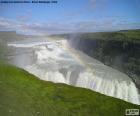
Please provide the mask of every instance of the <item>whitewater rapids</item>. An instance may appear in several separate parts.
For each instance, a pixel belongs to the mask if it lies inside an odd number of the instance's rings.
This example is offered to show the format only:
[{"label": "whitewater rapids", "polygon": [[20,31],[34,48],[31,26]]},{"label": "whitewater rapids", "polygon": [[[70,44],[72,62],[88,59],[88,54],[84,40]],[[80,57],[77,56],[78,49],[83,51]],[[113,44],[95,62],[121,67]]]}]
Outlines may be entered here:
[{"label": "whitewater rapids", "polygon": [[[24,54],[20,55],[16,55],[14,59],[14,64],[24,69],[40,78],[40,79],[50,81],[57,83],[64,83],[75,86],[87,88],[101,93],[110,96],[117,98],[136,104],[140,105],[140,97],[137,89],[135,85],[131,79],[126,75],[112,68],[105,65],[97,60],[94,59],[79,51],[77,51],[71,48],[68,43],[67,40],[58,40],[54,41],[48,40],[50,41],[34,42],[19,42],[9,43],[8,46],[12,46],[16,48],[17,52],[20,48]],[[23,52],[24,51],[28,51],[30,50],[29,54],[26,53],[28,52]],[[31,63],[27,63],[27,61],[29,62]]]}]

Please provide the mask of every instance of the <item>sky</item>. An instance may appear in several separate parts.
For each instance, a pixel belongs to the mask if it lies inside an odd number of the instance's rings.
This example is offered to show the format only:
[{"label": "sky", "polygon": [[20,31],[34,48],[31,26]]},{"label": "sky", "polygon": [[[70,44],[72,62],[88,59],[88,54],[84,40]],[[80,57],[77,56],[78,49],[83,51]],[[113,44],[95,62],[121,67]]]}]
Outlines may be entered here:
[{"label": "sky", "polygon": [[[89,32],[110,31],[122,30],[131,29],[140,29],[140,0],[54,0],[58,2],[56,3],[7,3],[9,4],[4,3],[0,3],[0,31],[15,31],[19,33],[26,34],[54,34],[63,33],[84,32]],[[15,1],[15,0],[7,0],[10,1]],[[20,1],[21,0],[17,0],[16,1]],[[39,1],[43,1],[45,0],[41,0]],[[53,0],[48,0],[51,1]]]}]

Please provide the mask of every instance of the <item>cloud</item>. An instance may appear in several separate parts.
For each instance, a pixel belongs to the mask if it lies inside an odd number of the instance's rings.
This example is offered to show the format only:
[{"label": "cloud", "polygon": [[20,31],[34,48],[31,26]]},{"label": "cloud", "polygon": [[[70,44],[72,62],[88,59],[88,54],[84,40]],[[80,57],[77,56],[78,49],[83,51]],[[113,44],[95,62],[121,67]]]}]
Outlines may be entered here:
[{"label": "cloud", "polygon": [[17,21],[13,21],[8,19],[2,18],[0,18],[0,30],[14,30],[20,33],[36,34],[53,33],[60,33],[69,32],[73,32],[75,27],[72,27],[74,26],[68,23],[67,24],[65,23],[66,24],[56,22],[52,23],[32,23]]},{"label": "cloud", "polygon": [[32,19],[32,14],[31,10],[28,10],[24,13],[26,14],[19,15],[17,16],[17,20],[21,21],[22,22],[27,22]]},{"label": "cloud", "polygon": [[106,1],[108,0],[86,0],[85,4],[82,6],[81,7],[77,7],[77,9],[73,11],[74,10],[64,10],[61,14],[60,13],[61,17],[65,17],[63,18],[69,20],[74,20],[84,15],[87,15],[89,12],[92,13],[96,10],[97,10],[101,12],[105,12]]},{"label": "cloud", "polygon": [[98,2],[102,0],[89,0],[89,4],[88,4],[90,8],[94,9],[95,8],[97,7],[97,4],[98,6],[100,2]]},{"label": "cloud", "polygon": [[87,6],[88,10],[93,10],[93,11],[97,8],[101,10],[102,12],[106,5],[106,0],[88,0],[88,2]]},{"label": "cloud", "polygon": [[20,22],[7,19],[3,18],[0,18],[0,30],[14,30],[20,33],[27,34],[53,34],[64,33],[81,32],[89,32],[106,31],[122,30],[125,29],[140,29],[140,23],[138,22],[134,22],[130,23],[127,21],[121,20],[123,21],[119,21],[115,18],[109,17],[101,20],[91,21],[75,22],[63,23],[58,22],[48,23],[40,23],[38,22],[34,23]]}]

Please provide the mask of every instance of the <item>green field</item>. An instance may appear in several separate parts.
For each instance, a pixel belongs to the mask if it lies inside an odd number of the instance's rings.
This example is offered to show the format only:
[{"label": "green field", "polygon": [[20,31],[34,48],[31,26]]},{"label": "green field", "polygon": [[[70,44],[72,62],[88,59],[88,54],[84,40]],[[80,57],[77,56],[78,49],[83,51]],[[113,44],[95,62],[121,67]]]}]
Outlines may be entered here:
[{"label": "green field", "polygon": [[89,39],[98,40],[102,40],[111,41],[109,40],[118,41],[123,41],[128,42],[126,41],[131,42],[136,42],[140,43],[140,30],[122,30],[122,31],[106,32],[93,32],[89,33],[89,32],[78,33],[64,34],[60,34],[52,35],[52,37],[55,36],[53,37],[57,36],[55,37],[61,37],[69,39],[75,38],[76,39],[80,38],[83,39]]},{"label": "green field", "polygon": [[81,34],[80,38],[89,39],[93,39],[108,40],[112,40],[123,41],[136,42],[140,42],[140,30],[129,30],[127,31],[110,32],[101,32],[91,33],[87,33]]},{"label": "green field", "polygon": [[4,63],[0,63],[0,116],[124,116],[125,112],[125,109],[130,108],[139,108],[140,110],[140,106],[131,104],[121,100],[103,95],[99,93],[86,89],[71,86],[63,84],[55,84],[51,82],[48,82],[40,80],[34,76],[23,70],[13,66]]}]

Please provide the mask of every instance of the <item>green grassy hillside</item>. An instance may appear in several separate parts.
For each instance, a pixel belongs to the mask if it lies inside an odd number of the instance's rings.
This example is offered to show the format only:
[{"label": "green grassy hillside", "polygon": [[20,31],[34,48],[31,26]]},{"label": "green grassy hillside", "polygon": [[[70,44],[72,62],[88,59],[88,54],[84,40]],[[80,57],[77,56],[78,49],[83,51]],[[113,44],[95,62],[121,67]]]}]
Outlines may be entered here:
[{"label": "green grassy hillside", "polygon": [[50,35],[53,37],[61,37],[69,39],[79,39],[77,38],[84,39],[98,40],[111,41],[120,41],[131,42],[138,43],[136,42],[140,43],[140,29],[136,30],[124,30],[120,31],[108,32],[93,32],[87,33],[89,32],[78,33],[62,34]]},{"label": "green grassy hillside", "polygon": [[0,63],[0,116],[124,116],[126,107],[127,108],[139,108],[140,110],[140,106],[131,104],[121,100],[103,95],[86,89],[74,87],[63,84],[55,84],[51,82],[47,82],[40,80],[34,76],[23,70],[10,65],[4,64],[5,63]]},{"label": "green grassy hillside", "polygon": [[140,40],[140,30],[127,30],[129,31],[125,31],[111,32],[103,32],[91,33],[87,33],[81,34],[81,38],[86,39],[92,39],[107,40],[111,40],[122,41],[135,42],[139,42]]}]

